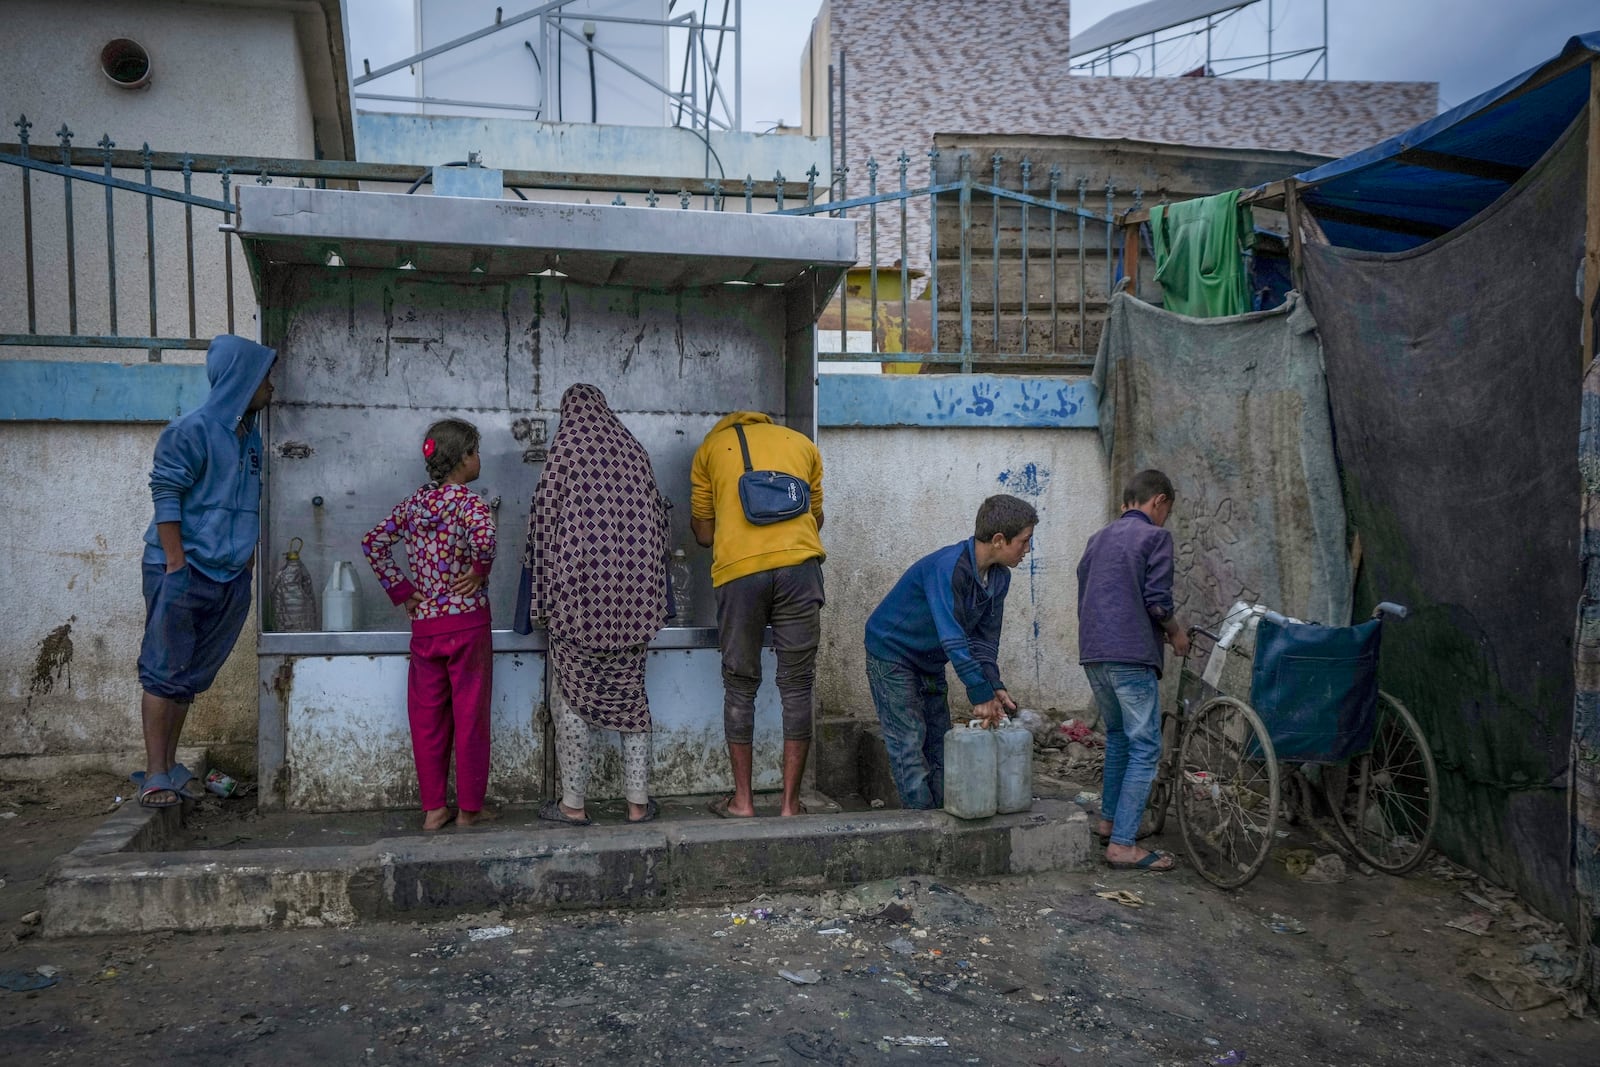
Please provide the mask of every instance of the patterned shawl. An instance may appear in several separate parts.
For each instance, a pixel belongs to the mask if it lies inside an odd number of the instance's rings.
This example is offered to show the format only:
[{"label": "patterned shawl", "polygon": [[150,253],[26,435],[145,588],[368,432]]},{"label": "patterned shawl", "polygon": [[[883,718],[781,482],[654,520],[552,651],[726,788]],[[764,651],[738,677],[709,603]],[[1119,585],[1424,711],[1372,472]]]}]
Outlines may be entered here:
[{"label": "patterned shawl", "polygon": [[666,558],[669,540],[668,503],[658,490],[648,453],[611,411],[601,390],[580,382],[562,394],[558,427],[532,500],[525,563],[532,575],[531,616],[535,624],[544,619],[550,634],[589,649],[620,649],[647,643],[666,620]]}]

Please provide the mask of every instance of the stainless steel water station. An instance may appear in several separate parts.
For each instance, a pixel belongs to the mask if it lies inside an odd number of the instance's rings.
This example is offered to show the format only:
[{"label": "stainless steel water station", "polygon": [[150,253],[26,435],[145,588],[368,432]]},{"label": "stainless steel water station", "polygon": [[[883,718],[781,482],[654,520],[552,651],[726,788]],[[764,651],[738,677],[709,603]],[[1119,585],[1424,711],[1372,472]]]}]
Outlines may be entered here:
[{"label": "stainless steel water station", "polygon": [[[470,419],[481,431],[482,477],[471,486],[495,506],[500,547],[490,583],[495,625],[490,795],[511,803],[536,800],[548,784],[551,763],[539,714],[547,699],[544,634],[518,635],[510,627],[531,496],[564,389],[581,380],[601,386],[623,423],[648,447],[661,488],[673,502],[673,545],[687,549],[693,572],[694,624],[664,629],[651,646],[646,680],[655,722],[654,791],[666,796],[729,788],[708,552],[689,533],[690,462],[705,432],[728,410],[759,410],[808,435],[815,432],[815,320],[855,257],[854,223],[843,219],[256,186],[240,188],[238,228],[262,311],[263,342],[277,349],[276,396],[265,426],[268,454],[262,521],[259,764],[262,808],[333,811],[411,806],[417,798],[406,713],[408,619],[389,602],[361,557],[360,537],[425,479],[419,446],[427,424],[446,415]],[[275,631],[266,591],[294,537],[318,591],[340,561],[356,562],[358,607],[354,632]],[[756,788],[778,787],[781,732],[769,651],[756,732]],[[603,798],[620,788],[614,754],[603,761],[591,794]]]}]

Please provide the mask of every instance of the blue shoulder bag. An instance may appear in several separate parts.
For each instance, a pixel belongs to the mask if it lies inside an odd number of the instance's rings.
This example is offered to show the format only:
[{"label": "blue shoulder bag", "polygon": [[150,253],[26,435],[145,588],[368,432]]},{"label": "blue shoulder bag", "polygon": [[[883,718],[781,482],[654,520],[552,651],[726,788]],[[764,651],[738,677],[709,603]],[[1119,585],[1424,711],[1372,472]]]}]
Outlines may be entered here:
[{"label": "blue shoulder bag", "polygon": [[734,428],[738,436],[743,460],[744,472],[738,481],[738,491],[743,511],[748,522],[757,526],[773,524],[797,517],[810,510],[810,486],[806,480],[793,475],[773,470],[754,471],[745,433],[741,425],[735,423]]}]

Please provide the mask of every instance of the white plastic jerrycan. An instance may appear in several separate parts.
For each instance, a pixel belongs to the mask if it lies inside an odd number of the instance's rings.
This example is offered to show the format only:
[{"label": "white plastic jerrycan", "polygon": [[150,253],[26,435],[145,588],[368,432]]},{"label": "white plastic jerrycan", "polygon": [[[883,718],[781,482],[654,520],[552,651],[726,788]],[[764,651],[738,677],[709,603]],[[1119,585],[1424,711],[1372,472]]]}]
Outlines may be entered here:
[{"label": "white plastic jerrycan", "polygon": [[356,629],[357,595],[356,575],[353,563],[346,561],[337,561],[322,592],[322,630],[330,632],[346,632]]},{"label": "white plastic jerrycan", "polygon": [[997,781],[996,812],[1001,813],[1023,812],[1032,808],[1032,769],[1033,735],[1018,719],[1006,718],[995,731],[997,758]]},{"label": "white plastic jerrycan", "polygon": [[997,810],[997,747],[995,734],[974,720],[965,726],[954,726],[945,736],[944,811],[963,819],[975,819],[993,816]]}]

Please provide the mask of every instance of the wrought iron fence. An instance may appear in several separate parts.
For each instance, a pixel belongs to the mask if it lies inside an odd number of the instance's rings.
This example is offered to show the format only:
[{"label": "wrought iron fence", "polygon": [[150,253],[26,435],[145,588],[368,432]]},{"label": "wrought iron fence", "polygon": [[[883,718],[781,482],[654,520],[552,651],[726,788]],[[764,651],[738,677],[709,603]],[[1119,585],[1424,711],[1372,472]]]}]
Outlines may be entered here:
[{"label": "wrought iron fence", "polygon": [[[849,217],[862,223],[866,256],[823,317],[819,358],[828,362],[892,362],[900,369],[1001,370],[1082,364],[1092,349],[1094,315],[1118,283],[1115,189],[1105,187],[1105,212],[1090,209],[1087,182],[1051,165],[1038,188],[1031,160],[1021,158],[1016,189],[1002,182],[1002,155],[991,156],[989,181],[976,179],[969,151],[947,158],[936,148],[927,152],[927,184],[911,185],[911,156],[898,154],[894,187],[883,191],[876,159],[867,161],[867,195],[833,200],[828,191],[845,189],[843,167],[820,186],[815,166],[805,174],[803,202],[794,181],[782,175],[726,184],[719,180],[505,171],[504,187],[525,200],[529,189],[561,199],[606,197],[615,205]],[[27,117],[20,117],[17,143],[0,146],[0,210],[13,192],[21,226],[0,226],[0,255],[22,264],[23,286],[0,295],[0,346],[143,350],[153,362],[172,350],[203,350],[215,332],[236,332],[241,317],[256,313],[252,294],[239,294],[236,279],[247,272],[229,232],[237,183],[287,181],[356,189],[371,183],[416,192],[433,174],[429,166],[197,154],[120,149],[107,135],[85,150],[65,123],[54,133],[55,144],[35,144]],[[926,271],[908,262],[926,239]],[[896,292],[881,300],[880,279],[897,279]],[[84,189],[101,204],[87,212],[80,203]],[[880,253],[899,251],[893,266],[880,267]],[[1040,278],[1048,278],[1049,297],[1034,294]],[[1105,289],[1097,282],[1103,255]],[[90,279],[104,271],[104,289]]]}]

